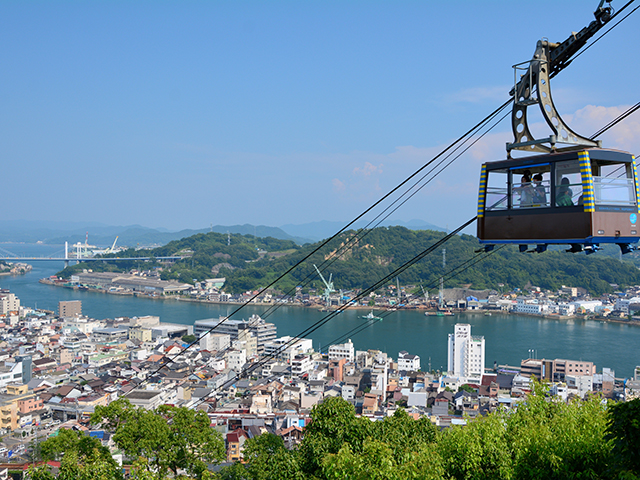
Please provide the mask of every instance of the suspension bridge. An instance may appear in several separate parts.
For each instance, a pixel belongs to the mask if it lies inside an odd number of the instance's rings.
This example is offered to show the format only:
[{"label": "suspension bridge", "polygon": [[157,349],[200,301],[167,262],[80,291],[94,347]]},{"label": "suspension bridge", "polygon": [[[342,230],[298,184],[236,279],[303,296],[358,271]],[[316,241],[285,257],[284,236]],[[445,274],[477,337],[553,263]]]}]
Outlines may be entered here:
[{"label": "suspension bridge", "polygon": [[65,249],[46,256],[23,256],[17,255],[1,247],[0,248],[0,260],[10,262],[58,261],[64,261],[66,267],[71,262],[98,262],[121,261],[145,261],[153,259],[158,260],[179,260],[185,258],[184,256],[138,257],[113,257],[91,256],[81,255],[79,248],[75,256],[69,254],[68,244],[65,244]]}]

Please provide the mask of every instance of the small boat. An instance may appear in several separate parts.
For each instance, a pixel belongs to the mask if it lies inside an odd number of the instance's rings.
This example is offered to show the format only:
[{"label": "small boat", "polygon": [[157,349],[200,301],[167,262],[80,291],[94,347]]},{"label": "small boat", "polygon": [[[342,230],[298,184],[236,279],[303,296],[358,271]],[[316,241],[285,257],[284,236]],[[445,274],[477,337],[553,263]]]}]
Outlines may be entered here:
[{"label": "small boat", "polygon": [[382,317],[375,316],[372,310],[369,314],[362,316],[363,319],[370,320],[382,320]]},{"label": "small boat", "polygon": [[490,316],[493,314],[490,312],[485,312],[484,315],[486,316]]}]

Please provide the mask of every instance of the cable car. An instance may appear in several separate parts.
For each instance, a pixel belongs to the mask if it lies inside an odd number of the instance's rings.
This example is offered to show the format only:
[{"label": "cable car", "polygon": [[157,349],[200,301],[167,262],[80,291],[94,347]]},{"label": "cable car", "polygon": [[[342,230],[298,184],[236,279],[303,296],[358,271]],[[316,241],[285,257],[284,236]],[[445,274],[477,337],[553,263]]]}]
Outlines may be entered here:
[{"label": "cable car", "polygon": [[[534,55],[530,61],[514,65],[514,86],[510,93],[513,98],[511,119],[514,143],[507,143],[507,160],[486,163],[482,166],[478,199],[477,236],[488,252],[496,244],[518,244],[521,251],[528,251],[529,245],[535,245],[535,251],[544,252],[549,244],[567,244],[571,248],[567,251],[594,253],[602,243],[616,243],[624,254],[634,249],[640,238],[638,220],[639,195],[637,171],[634,157],[630,153],[602,148],[602,143],[594,138],[604,130],[591,137],[582,136],[573,131],[560,116],[553,102],[550,87],[551,78],[571,63],[571,57],[597,32],[613,18],[611,7],[601,0],[594,14],[595,20],[577,33],[572,33],[564,42],[556,43],[543,39],[538,41]],[[529,126],[527,108],[538,105],[552,134],[545,138],[535,138]],[[510,158],[513,150],[526,151],[537,155],[516,159]]]},{"label": "cable car", "polygon": [[526,251],[532,243],[538,252],[544,252],[549,244],[568,244],[571,248],[567,251],[594,253],[602,243],[616,243],[627,254],[640,239],[638,219],[640,195],[635,157],[627,152],[598,148],[589,148],[485,163],[481,170],[478,204],[477,235],[486,250],[491,250],[495,244],[519,244],[521,251]]}]

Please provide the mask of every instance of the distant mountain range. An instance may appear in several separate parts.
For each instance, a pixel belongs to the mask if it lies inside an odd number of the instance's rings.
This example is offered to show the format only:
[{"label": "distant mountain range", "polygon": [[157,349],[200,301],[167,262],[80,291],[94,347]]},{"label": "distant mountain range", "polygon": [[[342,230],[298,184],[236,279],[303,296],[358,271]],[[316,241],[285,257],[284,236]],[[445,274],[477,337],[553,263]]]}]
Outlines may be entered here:
[{"label": "distant mountain range", "polygon": [[[281,227],[257,226],[248,224],[227,226],[217,225],[197,230],[191,229],[172,231],[162,228],[149,228],[138,225],[120,226],[110,226],[96,222],[12,221],[0,221],[0,243],[6,242],[58,244],[84,242],[88,231],[90,244],[98,246],[111,246],[118,235],[117,245],[133,247],[140,246],[156,246],[200,233],[214,232],[221,233],[231,233],[261,237],[271,237],[284,240],[291,240],[301,245],[318,241],[330,237],[344,227],[346,223],[334,221],[321,221],[297,225],[289,224]],[[412,220],[408,222],[400,221],[385,221],[380,226],[403,226],[412,230],[435,230],[444,231],[444,229],[420,220]],[[358,229],[366,226],[366,222],[360,221],[350,228]]]}]

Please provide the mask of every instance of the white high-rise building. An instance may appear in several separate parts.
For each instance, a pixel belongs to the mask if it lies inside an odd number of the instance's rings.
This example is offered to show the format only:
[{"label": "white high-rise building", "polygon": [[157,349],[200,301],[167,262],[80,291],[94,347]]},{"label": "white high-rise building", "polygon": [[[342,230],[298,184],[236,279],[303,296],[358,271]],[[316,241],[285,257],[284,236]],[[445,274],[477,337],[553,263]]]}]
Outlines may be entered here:
[{"label": "white high-rise building", "polygon": [[468,324],[455,324],[454,333],[448,335],[448,368],[449,374],[460,379],[461,381],[471,383],[480,383],[484,372],[485,356],[485,341],[483,336],[471,336],[471,326]]}]

